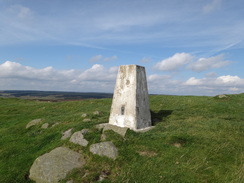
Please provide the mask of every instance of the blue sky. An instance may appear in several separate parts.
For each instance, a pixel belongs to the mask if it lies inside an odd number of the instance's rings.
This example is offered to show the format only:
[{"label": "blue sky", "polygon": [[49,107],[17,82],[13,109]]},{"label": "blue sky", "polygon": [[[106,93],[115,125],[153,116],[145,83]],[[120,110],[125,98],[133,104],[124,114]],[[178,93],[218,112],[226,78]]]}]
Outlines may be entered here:
[{"label": "blue sky", "polygon": [[240,0],[135,0],[51,0],[0,0],[0,90],[14,89],[29,90],[43,90],[91,92],[113,92],[118,68],[121,65],[135,64],[145,66],[147,74],[149,92],[159,94],[188,95],[209,95],[243,93],[244,89],[244,12],[244,2]]}]

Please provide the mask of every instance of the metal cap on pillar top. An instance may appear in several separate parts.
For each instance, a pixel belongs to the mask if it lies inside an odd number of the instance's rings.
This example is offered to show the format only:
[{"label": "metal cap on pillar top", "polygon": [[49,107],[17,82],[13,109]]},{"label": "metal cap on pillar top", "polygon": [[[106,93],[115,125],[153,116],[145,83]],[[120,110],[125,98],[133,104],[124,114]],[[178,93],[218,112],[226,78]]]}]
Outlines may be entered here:
[{"label": "metal cap on pillar top", "polygon": [[118,74],[114,91],[113,100],[110,113],[109,124],[114,125],[121,127],[127,127],[133,130],[137,130],[144,129],[152,125],[151,120],[148,92],[146,76],[145,68],[141,66],[135,65],[124,65],[120,66]]}]

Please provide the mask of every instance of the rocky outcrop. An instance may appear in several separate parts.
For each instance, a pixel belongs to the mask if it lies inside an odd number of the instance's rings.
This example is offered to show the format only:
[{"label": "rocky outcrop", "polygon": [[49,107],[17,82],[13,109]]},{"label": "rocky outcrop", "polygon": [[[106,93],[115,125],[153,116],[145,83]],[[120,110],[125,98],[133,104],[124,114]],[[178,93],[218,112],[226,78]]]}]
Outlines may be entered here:
[{"label": "rocky outcrop", "polygon": [[75,168],[79,168],[85,165],[85,160],[82,154],[76,152],[69,149],[70,148],[62,147],[58,147],[50,152],[43,155],[37,158],[34,162],[30,170],[30,178],[38,183],[56,183],[65,178],[68,172]]}]

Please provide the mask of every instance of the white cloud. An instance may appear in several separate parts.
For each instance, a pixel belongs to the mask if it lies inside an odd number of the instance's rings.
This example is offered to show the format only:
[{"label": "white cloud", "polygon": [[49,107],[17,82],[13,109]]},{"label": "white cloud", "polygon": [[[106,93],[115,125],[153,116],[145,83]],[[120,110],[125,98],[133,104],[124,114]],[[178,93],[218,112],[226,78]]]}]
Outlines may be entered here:
[{"label": "white cloud", "polygon": [[238,92],[240,89],[236,87],[233,87],[229,88],[229,91]]},{"label": "white cloud", "polygon": [[188,79],[185,83],[185,85],[201,85],[203,83],[203,79],[197,79],[194,77],[192,77]]},{"label": "white cloud", "polygon": [[172,78],[170,75],[163,75],[155,74],[151,74],[150,76],[149,74],[147,78],[148,82],[148,87],[149,93],[153,93],[158,94],[156,93],[165,94],[175,94],[180,90],[181,82],[173,79]]},{"label": "white cloud", "polygon": [[152,74],[148,76],[147,80],[150,82],[152,82],[160,80],[162,81],[163,80],[168,79],[171,77],[168,75],[164,75]]},{"label": "white cloud", "polygon": [[225,76],[221,76],[214,78],[206,78],[198,79],[194,77],[189,78],[184,84],[187,85],[202,85],[215,87],[224,86],[228,86],[233,87],[237,86],[244,87],[244,79],[242,79],[239,77],[238,76],[224,75]]},{"label": "white cloud", "polygon": [[83,72],[78,76],[79,80],[84,81],[84,80],[89,81],[113,81],[114,78],[115,80],[117,73],[117,69],[114,68],[116,67],[113,67],[109,69],[104,68],[103,66],[99,64],[95,64],[89,69]]},{"label": "white cloud", "polygon": [[240,84],[244,84],[243,80],[237,76],[233,76],[227,75],[226,76],[222,76],[218,77],[216,81],[220,84],[234,84],[238,85]]},{"label": "white cloud", "polygon": [[38,69],[27,66],[24,66],[18,63],[9,61],[7,61],[0,65],[0,77],[5,78],[13,78],[17,79],[19,78],[33,80],[37,79],[38,80],[68,80],[75,74],[75,70],[55,70],[51,67],[50,66],[42,69]]},{"label": "white cloud", "polygon": [[89,69],[83,71],[71,69],[72,70],[56,70],[51,67],[47,67],[42,69],[38,69],[31,67],[22,65],[16,62],[6,61],[0,65],[0,88],[5,89],[20,89],[51,90],[55,90],[84,91],[95,91],[99,92],[101,91],[112,92],[116,78],[118,67],[113,67],[106,69],[102,65],[96,64]]},{"label": "white cloud", "polygon": [[198,58],[188,53],[177,53],[173,55],[173,56],[161,61],[161,62],[156,63],[154,67],[155,69],[163,71],[175,71],[179,69],[180,68],[185,68],[185,66],[187,66],[186,68],[190,69],[195,72],[200,72],[212,69],[220,68],[230,64],[233,62],[229,61],[228,61],[224,59],[224,55],[223,54],[212,57],[206,58]]},{"label": "white cloud", "polygon": [[163,71],[174,71],[185,65],[189,63],[193,60],[194,57],[191,55],[187,53],[177,53],[173,55],[173,56],[161,61],[162,62],[158,62],[155,66],[156,69]]},{"label": "white cloud", "polygon": [[228,61],[224,60],[224,56],[222,53],[221,55],[213,56],[215,57],[204,58],[200,58],[195,62],[190,64],[189,67],[191,69],[194,71],[199,72],[204,71],[210,69],[219,68],[227,65],[231,63],[231,61]]},{"label": "white cloud", "polygon": [[[57,70],[52,67],[47,67],[39,69],[23,65],[16,62],[6,61],[0,65],[0,87],[2,90],[11,89],[19,89],[28,90],[28,89],[37,90],[72,91],[89,92],[113,92],[114,87],[118,70],[118,67],[113,67],[107,68],[99,64],[95,64],[88,69],[82,71],[73,69],[67,70]],[[244,92],[244,79],[238,76],[226,75],[217,77],[211,74],[211,77],[201,78],[191,77],[185,81],[173,79],[175,78],[169,75],[149,74],[147,78],[149,91],[151,93],[162,94],[195,95],[215,95],[223,93],[239,93]]]},{"label": "white cloud", "polygon": [[117,56],[105,57],[104,57],[101,55],[97,55],[89,59],[90,62],[100,62],[113,61],[117,59]]},{"label": "white cloud", "polygon": [[212,77],[201,78],[191,77],[185,81],[181,80],[176,80],[172,77],[174,76],[164,75],[153,74],[148,76],[148,82],[149,92],[151,93],[155,93],[175,95],[207,95],[212,96],[220,94],[231,94],[244,92],[244,80],[237,76],[233,76],[227,75],[216,77],[212,76]]},{"label": "white cloud", "polygon": [[237,76],[223,75],[225,76],[221,76],[213,78],[204,78],[198,79],[194,77],[189,78],[188,80],[182,83],[182,86],[185,86],[185,91],[187,91],[190,95],[191,93],[195,94],[200,95],[198,94],[205,95],[209,95],[226,94],[243,93],[244,91],[244,80]]}]

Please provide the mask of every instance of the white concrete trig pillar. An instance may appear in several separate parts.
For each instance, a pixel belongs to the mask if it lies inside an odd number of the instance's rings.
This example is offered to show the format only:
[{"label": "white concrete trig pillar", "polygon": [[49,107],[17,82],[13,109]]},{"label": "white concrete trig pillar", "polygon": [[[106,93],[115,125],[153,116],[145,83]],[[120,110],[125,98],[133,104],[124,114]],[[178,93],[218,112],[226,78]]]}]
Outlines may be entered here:
[{"label": "white concrete trig pillar", "polygon": [[113,100],[110,113],[109,124],[114,125],[121,127],[127,127],[133,130],[137,130],[146,128],[152,126],[151,119],[148,92],[146,76],[145,68],[141,66],[135,65],[124,65],[120,66],[118,74],[114,91]]}]

